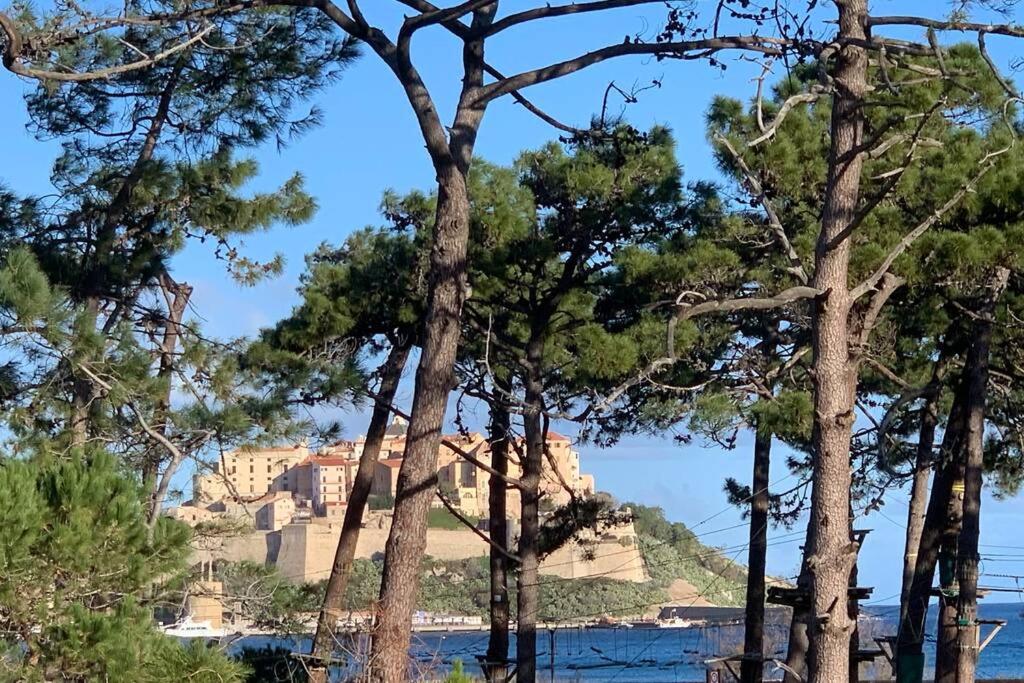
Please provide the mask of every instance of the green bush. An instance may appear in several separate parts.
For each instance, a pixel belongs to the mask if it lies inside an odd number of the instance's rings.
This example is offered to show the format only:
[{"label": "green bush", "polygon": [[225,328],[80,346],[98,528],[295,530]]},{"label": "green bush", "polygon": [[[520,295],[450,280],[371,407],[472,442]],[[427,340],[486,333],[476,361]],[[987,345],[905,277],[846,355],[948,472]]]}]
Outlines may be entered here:
[{"label": "green bush", "polygon": [[368,496],[368,505],[369,509],[374,511],[383,510],[389,510],[394,508],[395,501],[393,495],[389,494],[377,494]]},{"label": "green bush", "polygon": [[[465,524],[444,508],[431,508],[428,513],[428,527],[452,530],[456,530],[465,528]],[[474,524],[478,521],[478,518],[464,514],[465,518]]]},{"label": "green bush", "polygon": [[444,683],[473,683],[473,679],[469,674],[465,673],[463,663],[461,659],[455,659],[453,663],[452,669],[444,680]]},{"label": "green bush", "polygon": [[245,671],[217,651],[194,642],[185,646],[155,629],[152,604],[167,597],[162,592],[170,582],[180,583],[187,569],[189,528],[164,516],[149,531],[138,485],[122,473],[113,457],[99,450],[65,459],[40,458],[27,461],[3,458],[0,468],[0,609],[7,627],[0,637],[0,667],[3,680],[41,680],[59,672],[66,680],[102,680],[162,683],[190,680],[196,683],[240,681]]}]

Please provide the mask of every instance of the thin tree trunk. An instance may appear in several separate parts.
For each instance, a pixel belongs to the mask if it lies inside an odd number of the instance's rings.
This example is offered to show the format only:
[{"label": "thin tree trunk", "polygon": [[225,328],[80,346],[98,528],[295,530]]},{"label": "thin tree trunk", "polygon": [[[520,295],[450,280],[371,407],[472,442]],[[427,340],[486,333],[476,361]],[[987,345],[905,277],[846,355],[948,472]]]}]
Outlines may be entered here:
[{"label": "thin tree trunk", "polygon": [[855,41],[864,41],[867,12],[866,0],[836,0],[839,38],[846,41],[838,51],[832,75],[837,85],[833,104],[830,149],[822,224],[816,247],[813,286],[823,294],[813,305],[813,375],[814,380],[813,485],[809,525],[816,531],[809,534],[806,549],[812,616],[809,632],[808,674],[813,683],[847,683],[849,674],[849,637],[853,627],[847,612],[848,582],[856,551],[849,534],[850,479],[850,449],[857,370],[850,353],[849,315],[851,306],[848,278],[850,238],[847,233],[858,211],[863,160],[862,147],[864,122],[863,99],[867,89],[867,54]]},{"label": "thin tree trunk", "polygon": [[[799,604],[793,608],[791,619],[787,648],[786,667],[784,671],[784,683],[803,683],[803,676],[806,670],[809,645],[808,625],[810,620],[810,606],[808,602]],[[809,573],[804,562],[797,583],[798,588],[809,593]]]},{"label": "thin tree trunk", "polygon": [[[857,599],[848,597],[847,604],[847,612],[852,625],[848,646],[849,658],[849,683],[859,683],[859,660],[858,656],[860,649],[859,614],[859,603]],[[858,566],[855,555],[855,560],[848,579],[848,586],[854,589],[858,584]],[[853,526],[854,514],[851,501],[849,512],[850,527],[849,531],[851,538],[855,538]],[[855,550],[859,555],[859,544]]]},{"label": "thin tree trunk", "polygon": [[524,429],[526,443],[521,482],[521,528],[518,555],[520,559],[517,598],[517,639],[516,643],[517,683],[536,683],[536,626],[539,609],[539,489],[543,464],[545,437],[541,412],[543,390],[539,366],[543,342],[533,338],[527,348],[527,377],[525,383],[525,398]]},{"label": "thin tree trunk", "polygon": [[[102,223],[97,230],[92,255],[93,265],[85,269],[82,291],[86,309],[91,316],[90,325],[95,326],[101,307],[101,288],[111,254],[115,245],[116,229],[127,212],[136,188],[142,180],[146,167],[153,158],[163,127],[169,115],[174,94],[186,62],[183,57],[176,64],[160,95],[148,129],[137,157],[106,210]],[[78,368],[72,367],[72,401],[71,430],[72,446],[84,447],[89,437],[92,409],[97,390],[94,381],[80,373]],[[111,327],[114,320],[108,320],[106,327]],[[88,258],[88,253],[83,259],[83,265]]]},{"label": "thin tree trunk", "polygon": [[411,640],[411,619],[419,586],[419,572],[426,545],[426,517],[436,489],[438,448],[449,395],[456,383],[454,367],[460,337],[462,307],[469,290],[466,263],[469,234],[469,199],[466,181],[479,128],[487,105],[477,99],[484,79],[484,29],[493,21],[498,2],[493,2],[474,9],[470,28],[480,36],[463,44],[464,79],[454,122],[449,129],[442,125],[428,90],[406,54],[392,55],[388,46],[380,43],[371,32],[367,39],[395,72],[403,86],[418,121],[437,176],[438,192],[435,224],[433,230],[422,351],[416,377],[413,404],[403,461],[398,478],[393,520],[385,550],[385,560],[369,666],[373,680],[382,683],[403,683],[409,676],[408,652]]},{"label": "thin tree trunk", "polygon": [[965,395],[958,385],[946,425],[918,548],[914,573],[907,600],[906,617],[901,623],[897,641],[897,672],[900,683],[919,683],[923,673],[923,648],[926,618],[940,545],[955,517],[960,502],[953,497],[954,483],[962,478],[959,455],[965,428]]},{"label": "thin tree trunk", "polygon": [[925,394],[925,402],[921,413],[918,443],[908,509],[900,608],[900,624],[907,618],[907,608],[914,576],[918,551],[924,527],[927,503],[927,491],[933,465],[933,452],[936,428],[938,419],[937,410],[940,388],[936,382],[934,389]]},{"label": "thin tree trunk", "polygon": [[[181,332],[181,326],[193,289],[189,284],[175,282],[165,271],[160,276],[159,281],[168,305],[168,314],[164,326],[164,332],[160,348],[160,360],[157,377],[166,384],[163,394],[159,397],[154,410],[154,428],[166,437],[168,433],[168,423],[175,365],[175,357]],[[163,477],[160,476],[160,464],[164,459],[157,454],[166,450],[163,446],[155,443],[145,457],[141,474],[144,485],[150,490],[149,503],[149,520],[152,525],[161,511],[167,488],[180,462],[168,468]]]},{"label": "thin tree trunk", "polygon": [[747,582],[745,610],[744,649],[745,657],[741,664],[741,683],[761,683],[763,676],[764,627],[765,611],[765,580],[769,502],[769,479],[772,436],[770,431],[757,426],[755,432],[749,538]]},{"label": "thin tree trunk", "polygon": [[357,547],[365,507],[369,496],[380,451],[388,426],[391,408],[411,347],[411,340],[403,340],[394,344],[381,369],[381,379],[355,478],[349,495],[340,537],[321,609],[311,650],[311,663],[308,670],[310,683],[327,683],[329,663],[335,650],[335,629],[341,615]]},{"label": "thin tree trunk", "polygon": [[967,359],[968,380],[967,391],[966,469],[964,483],[963,519],[958,552],[958,625],[956,683],[974,683],[978,658],[977,589],[978,578],[981,495],[984,460],[984,428],[993,321],[996,303],[1007,284],[1010,271],[999,267],[990,286],[991,291],[975,330],[974,341]]},{"label": "thin tree trunk", "polygon": [[[934,683],[956,683],[957,654],[955,650],[957,642],[957,604],[955,596],[949,595],[944,595],[939,598],[937,621],[936,649]],[[955,591],[955,583],[942,587],[946,591]],[[955,548],[948,551],[955,554]]]},{"label": "thin tree trunk", "polygon": [[439,168],[439,190],[430,263],[428,294],[422,351],[416,377],[413,404],[403,461],[398,478],[393,520],[386,546],[378,614],[371,651],[370,667],[374,680],[386,683],[400,683],[408,678],[412,615],[418,591],[420,568],[426,545],[426,518],[436,488],[438,451],[441,443],[441,431],[451,389],[455,386],[454,366],[460,335],[460,316],[467,290],[466,275],[466,257],[469,229],[469,202],[465,176],[453,163]]},{"label": "thin tree trunk", "polygon": [[[492,545],[489,558],[490,580],[490,625],[485,674],[491,683],[504,683],[507,677],[509,645],[508,557]],[[490,439],[491,467],[502,475],[507,475],[510,431],[510,415],[508,406],[503,396],[499,396],[490,405],[491,420],[489,428]],[[489,480],[489,530],[491,541],[507,549],[508,541],[507,506],[507,484],[501,477],[492,475]],[[511,388],[499,382],[498,391],[506,391]]]}]

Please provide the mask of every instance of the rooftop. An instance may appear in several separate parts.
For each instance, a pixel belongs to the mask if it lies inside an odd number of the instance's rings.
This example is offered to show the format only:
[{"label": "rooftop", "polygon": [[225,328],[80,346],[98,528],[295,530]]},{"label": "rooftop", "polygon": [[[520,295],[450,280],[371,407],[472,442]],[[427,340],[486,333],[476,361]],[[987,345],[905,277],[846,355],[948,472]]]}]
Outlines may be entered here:
[{"label": "rooftop", "polygon": [[347,458],[334,456],[336,457],[319,457],[310,459],[311,463],[318,466],[348,466],[356,464],[358,462]]}]

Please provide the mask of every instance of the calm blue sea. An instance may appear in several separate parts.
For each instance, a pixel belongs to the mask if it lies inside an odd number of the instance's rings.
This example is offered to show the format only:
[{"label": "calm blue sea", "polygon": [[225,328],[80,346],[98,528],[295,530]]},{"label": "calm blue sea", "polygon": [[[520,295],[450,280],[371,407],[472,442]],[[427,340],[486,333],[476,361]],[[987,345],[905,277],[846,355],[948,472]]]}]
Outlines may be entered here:
[{"label": "calm blue sea", "polygon": [[[548,632],[540,632],[538,666],[541,680],[563,683],[647,683],[704,681],[706,668],[704,661],[718,654],[740,652],[742,642],[742,625],[678,629],[567,629],[555,631],[553,640]],[[1005,619],[1008,623],[980,656],[979,679],[1024,678],[1024,604],[990,604],[981,606],[981,617],[987,619]],[[415,633],[413,654],[419,667],[441,677],[457,658],[462,660],[468,673],[479,673],[476,656],[485,654],[488,634],[481,632]],[[862,641],[870,644],[873,637],[893,634],[898,616],[898,607],[864,607],[867,617],[861,624]],[[777,622],[766,627],[766,646],[784,658],[787,626]],[[261,646],[273,641],[267,638],[251,637],[239,642],[244,645]],[[307,651],[308,641],[277,641]],[[928,641],[934,643],[934,609],[928,624]],[[554,647],[553,677],[550,663],[552,642]],[[864,672],[868,676],[885,674],[880,670]],[[363,646],[353,642],[354,650]]]}]

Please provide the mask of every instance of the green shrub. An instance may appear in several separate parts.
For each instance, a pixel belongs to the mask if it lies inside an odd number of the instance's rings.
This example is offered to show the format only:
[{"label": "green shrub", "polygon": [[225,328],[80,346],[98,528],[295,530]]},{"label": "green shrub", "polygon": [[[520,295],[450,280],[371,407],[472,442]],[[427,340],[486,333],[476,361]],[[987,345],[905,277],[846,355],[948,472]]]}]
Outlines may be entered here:
[{"label": "green shrub", "polygon": [[469,674],[465,673],[463,663],[461,659],[455,659],[453,663],[452,669],[444,680],[444,683],[473,683],[473,679]]},{"label": "green shrub", "polygon": [[389,510],[394,508],[394,496],[390,494],[376,494],[368,496],[368,505],[369,509],[374,511],[383,510]]},{"label": "green shrub", "polygon": [[[431,508],[428,513],[428,527],[455,530],[465,528],[465,524],[444,508]],[[478,521],[478,518],[464,514],[465,518],[474,524]]]}]

